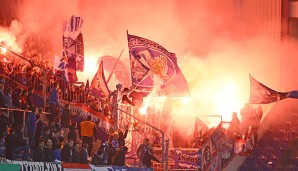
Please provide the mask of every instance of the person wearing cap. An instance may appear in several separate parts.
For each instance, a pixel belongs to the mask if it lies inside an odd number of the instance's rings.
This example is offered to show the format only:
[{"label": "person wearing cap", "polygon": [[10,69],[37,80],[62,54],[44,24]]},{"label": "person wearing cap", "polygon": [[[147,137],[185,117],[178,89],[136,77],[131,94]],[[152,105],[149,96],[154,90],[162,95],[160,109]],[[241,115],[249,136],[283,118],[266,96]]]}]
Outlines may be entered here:
[{"label": "person wearing cap", "polygon": [[82,137],[82,144],[86,143],[87,145],[88,143],[88,153],[90,157],[92,151],[93,145],[93,141],[95,141],[97,137],[95,123],[91,121],[91,117],[90,114],[87,118],[87,120],[81,122],[80,125],[80,129],[79,134],[80,132],[80,137]]}]

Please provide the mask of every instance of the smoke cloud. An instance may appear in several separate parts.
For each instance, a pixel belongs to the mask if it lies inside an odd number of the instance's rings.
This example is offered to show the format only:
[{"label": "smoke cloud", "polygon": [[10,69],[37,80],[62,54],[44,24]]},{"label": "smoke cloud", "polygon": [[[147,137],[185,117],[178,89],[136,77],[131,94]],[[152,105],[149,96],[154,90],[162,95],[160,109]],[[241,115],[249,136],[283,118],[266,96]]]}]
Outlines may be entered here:
[{"label": "smoke cloud", "polygon": [[[19,4],[20,20],[24,27],[24,34],[39,33],[51,43],[56,54],[62,54],[62,26],[63,20],[68,20],[71,15],[81,16],[84,20],[82,31],[84,36],[85,50],[86,72],[79,74],[80,80],[85,82],[87,78],[92,79],[96,71],[96,61],[100,56],[107,55],[118,57],[122,49],[125,49],[121,59],[129,64],[126,32],[153,40],[163,46],[169,51],[176,53],[178,63],[188,82],[191,93],[189,104],[174,103],[174,116],[177,121],[176,125],[194,124],[195,116],[214,114],[223,115],[223,119],[229,121],[233,111],[239,112],[243,105],[248,102],[249,94],[249,72],[257,79],[272,88],[278,90],[280,89],[280,61],[281,52],[278,35],[267,29],[273,25],[278,25],[275,21],[271,21],[258,17],[256,13],[242,10],[242,0],[234,4],[228,1],[217,0],[192,0],[188,1],[172,0],[161,1],[157,0],[129,0],[125,1],[109,0],[55,0],[51,1],[29,0],[24,0]],[[264,109],[269,111],[271,105],[266,105]]]}]

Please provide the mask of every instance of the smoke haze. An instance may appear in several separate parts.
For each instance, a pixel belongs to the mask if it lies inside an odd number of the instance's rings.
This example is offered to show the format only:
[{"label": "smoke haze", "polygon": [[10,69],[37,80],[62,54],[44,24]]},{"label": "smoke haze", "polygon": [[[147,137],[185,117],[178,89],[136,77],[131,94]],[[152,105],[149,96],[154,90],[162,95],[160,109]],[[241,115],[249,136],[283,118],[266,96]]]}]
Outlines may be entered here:
[{"label": "smoke haze", "polygon": [[[249,94],[249,73],[261,82],[276,90],[280,90],[280,48],[276,34],[271,30],[267,29],[273,25],[279,25],[272,21],[268,22],[263,18],[259,19],[254,12],[249,13],[241,8],[241,2],[232,4],[227,1],[205,0],[190,0],[186,1],[176,0],[128,0],[124,1],[118,0],[54,0],[50,1],[30,0],[24,0],[18,4],[20,13],[20,20],[24,27],[25,34],[38,33],[51,43],[56,54],[62,54],[62,26],[63,20],[67,20],[73,15],[82,17],[84,21],[82,32],[84,36],[85,52],[85,73],[79,73],[79,81],[86,81],[87,78],[92,79],[97,69],[96,64],[97,59],[104,55],[118,56],[123,48],[125,50],[121,58],[128,64],[129,59],[126,32],[153,40],[163,46],[169,51],[176,53],[179,65],[188,82],[191,93],[191,101],[187,104],[175,104],[174,111],[176,119],[188,125],[194,123],[194,116],[213,114],[223,115],[223,119],[229,121],[233,110],[239,113],[243,105],[248,102]],[[264,110],[269,110],[272,106],[266,105]]]}]

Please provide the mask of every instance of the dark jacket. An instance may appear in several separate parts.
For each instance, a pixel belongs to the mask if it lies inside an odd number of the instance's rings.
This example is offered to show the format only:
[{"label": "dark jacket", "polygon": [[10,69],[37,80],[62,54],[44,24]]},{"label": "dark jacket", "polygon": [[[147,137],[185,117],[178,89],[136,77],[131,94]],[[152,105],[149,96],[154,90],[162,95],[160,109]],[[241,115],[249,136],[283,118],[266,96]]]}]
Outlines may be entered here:
[{"label": "dark jacket", "polygon": [[45,162],[46,160],[46,153],[44,148],[42,149],[39,147],[37,147],[34,151],[33,159],[34,161],[38,161]]},{"label": "dark jacket", "polygon": [[127,136],[128,132],[128,129],[126,129],[124,135],[123,132],[119,132],[119,138],[118,139],[119,147],[124,147],[125,145],[125,140]]},{"label": "dark jacket", "polygon": [[75,128],[71,125],[69,129],[69,132],[67,137],[64,138],[71,139],[75,142],[77,142],[76,129],[77,128]]},{"label": "dark jacket", "polygon": [[[2,114],[0,114],[0,138],[3,138],[5,134],[6,136],[7,134],[7,128],[9,124],[10,124],[9,119],[6,115]],[[0,112],[2,112],[1,110]]]},{"label": "dark jacket", "polygon": [[61,117],[61,127],[64,128],[69,128],[71,119],[70,110],[66,109],[64,109],[62,114]]},{"label": "dark jacket", "polygon": [[47,162],[54,162],[54,150],[51,148],[44,147],[46,148],[44,148],[45,154],[45,158]]},{"label": "dark jacket", "polygon": [[73,152],[71,147],[67,144],[66,144],[61,151],[61,160],[67,163],[71,163],[73,160]]},{"label": "dark jacket", "polygon": [[16,147],[16,138],[15,134],[8,134],[6,138],[5,139],[6,156],[7,159],[12,159],[12,152]]},{"label": "dark jacket", "polygon": [[72,152],[72,163],[80,163],[81,161],[81,157],[83,156],[80,156],[80,153],[73,149]]},{"label": "dark jacket", "polygon": [[122,151],[121,151],[117,153],[114,160],[113,165],[116,166],[125,166],[126,165],[125,162],[125,153]]},{"label": "dark jacket", "polygon": [[159,162],[161,162],[157,159],[155,159],[157,158],[153,156],[153,151],[151,149],[147,149],[144,155],[143,162],[143,163],[146,167],[150,168],[152,163],[151,160],[153,160]]},{"label": "dark jacket", "polygon": [[81,163],[86,164],[88,164],[88,153],[87,149],[84,149],[84,147],[81,151],[81,156],[80,154],[81,158]]}]

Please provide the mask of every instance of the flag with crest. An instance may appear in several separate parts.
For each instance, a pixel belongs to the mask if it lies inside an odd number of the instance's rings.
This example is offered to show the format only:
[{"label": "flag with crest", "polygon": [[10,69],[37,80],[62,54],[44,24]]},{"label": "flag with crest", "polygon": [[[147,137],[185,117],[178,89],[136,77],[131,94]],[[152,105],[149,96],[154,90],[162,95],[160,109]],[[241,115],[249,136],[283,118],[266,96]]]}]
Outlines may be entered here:
[{"label": "flag with crest", "polygon": [[157,96],[182,97],[189,96],[189,90],[187,82],[180,69],[177,63],[177,59],[175,54],[167,51],[164,47],[152,41],[138,36],[127,34],[128,38],[128,43],[130,59],[132,83],[135,88],[144,92],[150,92]]}]

